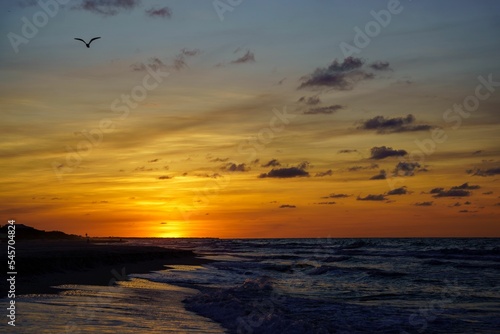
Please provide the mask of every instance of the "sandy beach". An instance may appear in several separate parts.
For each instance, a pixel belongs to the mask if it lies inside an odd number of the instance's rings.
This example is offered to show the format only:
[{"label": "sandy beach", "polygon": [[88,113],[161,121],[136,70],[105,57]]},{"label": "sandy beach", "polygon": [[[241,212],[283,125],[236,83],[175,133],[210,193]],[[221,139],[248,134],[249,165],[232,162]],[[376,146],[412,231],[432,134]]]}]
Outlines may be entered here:
[{"label": "sandy beach", "polygon": [[[208,260],[200,259],[190,250],[178,250],[149,246],[136,246],[119,243],[105,244],[88,243],[84,241],[24,241],[16,243],[16,256],[17,278],[16,295],[29,294],[54,293],[60,292],[54,286],[66,284],[99,285],[111,285],[118,280],[124,280],[128,274],[137,274],[164,269],[167,264],[180,264],[193,265],[207,263]],[[1,287],[5,286],[4,279]]]}]

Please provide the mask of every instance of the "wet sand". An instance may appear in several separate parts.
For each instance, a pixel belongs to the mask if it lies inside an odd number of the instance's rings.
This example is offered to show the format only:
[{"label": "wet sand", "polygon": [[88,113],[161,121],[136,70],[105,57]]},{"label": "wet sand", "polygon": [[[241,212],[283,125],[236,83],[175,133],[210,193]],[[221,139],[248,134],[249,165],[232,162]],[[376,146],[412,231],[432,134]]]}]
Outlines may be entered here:
[{"label": "wet sand", "polygon": [[[21,241],[16,244],[16,295],[29,294],[57,293],[61,290],[52,287],[65,284],[98,285],[111,285],[118,280],[126,280],[128,274],[137,273],[144,273],[164,269],[167,264],[180,264],[193,265],[206,263],[211,261],[199,258],[190,250],[177,250],[158,247],[126,245],[122,243],[104,244],[88,243],[83,239],[82,241]],[[3,279],[2,288],[7,287]]]}]

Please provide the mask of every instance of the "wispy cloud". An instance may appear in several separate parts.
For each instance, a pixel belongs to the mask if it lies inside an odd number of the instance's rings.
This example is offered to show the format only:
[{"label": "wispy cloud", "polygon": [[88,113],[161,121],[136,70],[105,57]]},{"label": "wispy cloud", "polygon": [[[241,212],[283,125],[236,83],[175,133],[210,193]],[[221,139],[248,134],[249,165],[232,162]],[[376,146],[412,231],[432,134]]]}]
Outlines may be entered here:
[{"label": "wispy cloud", "polygon": [[374,78],[374,74],[363,69],[364,63],[362,59],[354,57],[348,57],[341,62],[334,60],[328,67],[318,68],[312,73],[301,78],[302,83],[300,84],[299,89],[306,88],[329,88],[337,90],[352,90],[357,82]]},{"label": "wispy cloud", "polygon": [[431,206],[433,205],[433,201],[425,201],[423,202],[418,202],[413,205],[417,206]]},{"label": "wispy cloud", "polygon": [[75,5],[72,9],[78,9],[105,16],[113,16],[125,11],[129,11],[137,7],[141,4],[141,0],[83,0],[79,5]]},{"label": "wispy cloud", "polygon": [[466,171],[469,173],[475,176],[480,176],[484,177],[497,175],[500,174],[500,167],[496,167],[494,168],[484,169],[480,169]]},{"label": "wispy cloud", "polygon": [[247,50],[247,52],[242,56],[230,62],[232,64],[236,64],[251,63],[255,62],[255,57],[254,53],[249,50]]},{"label": "wispy cloud", "polygon": [[376,116],[370,119],[363,122],[361,126],[358,127],[358,129],[371,130],[376,130],[380,134],[384,134],[406,132],[424,131],[432,129],[432,126],[425,124],[414,124],[416,119],[411,113],[405,117],[386,118],[383,116]]},{"label": "wispy cloud", "polygon": [[386,199],[385,195],[381,194],[376,195],[370,194],[368,196],[362,197],[358,196],[357,199],[357,200],[364,201],[385,201]]},{"label": "wispy cloud", "polygon": [[332,114],[338,111],[339,110],[344,108],[343,106],[336,104],[338,105],[334,105],[323,107],[312,108],[307,111],[302,112],[307,115],[326,114]]},{"label": "wispy cloud", "polygon": [[324,172],[319,172],[315,174],[315,177],[320,177],[331,176],[333,175],[333,171],[330,169]]},{"label": "wispy cloud", "polygon": [[298,102],[300,102],[310,106],[320,104],[321,102],[320,98],[317,96],[313,96],[309,97],[301,96],[303,97],[299,98]]},{"label": "wispy cloud", "polygon": [[145,11],[146,15],[153,18],[157,17],[160,18],[171,18],[172,14],[172,12],[170,8],[168,7],[164,7],[160,8],[151,8]]},{"label": "wispy cloud", "polygon": [[291,208],[293,209],[297,207],[294,205],[284,204],[279,207],[279,208],[283,209],[284,208]]}]

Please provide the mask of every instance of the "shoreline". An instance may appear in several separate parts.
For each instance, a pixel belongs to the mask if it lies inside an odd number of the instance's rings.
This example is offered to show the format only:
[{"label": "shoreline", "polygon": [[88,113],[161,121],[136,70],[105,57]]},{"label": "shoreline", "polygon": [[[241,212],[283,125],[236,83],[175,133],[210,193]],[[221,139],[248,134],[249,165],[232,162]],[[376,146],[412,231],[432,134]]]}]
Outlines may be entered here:
[{"label": "shoreline", "polygon": [[[116,244],[88,243],[84,241],[70,241],[39,240],[35,241],[21,241],[16,244],[16,266],[17,272],[16,295],[37,294],[57,294],[62,290],[54,287],[67,284],[107,286],[121,280],[127,280],[129,274],[137,274],[166,269],[171,265],[177,264],[192,265],[200,265],[214,261],[200,258],[193,251],[162,248],[163,247]],[[0,286],[6,286],[4,279]]]}]

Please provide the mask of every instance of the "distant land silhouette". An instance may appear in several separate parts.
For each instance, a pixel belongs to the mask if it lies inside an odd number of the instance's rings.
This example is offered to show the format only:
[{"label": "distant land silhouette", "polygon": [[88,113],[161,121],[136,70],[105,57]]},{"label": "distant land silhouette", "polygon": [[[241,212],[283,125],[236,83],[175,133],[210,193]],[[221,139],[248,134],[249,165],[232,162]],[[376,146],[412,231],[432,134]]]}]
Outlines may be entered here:
[{"label": "distant land silhouette", "polygon": [[[72,235],[59,231],[51,231],[39,230],[29,226],[22,224],[15,224],[15,240],[37,240],[41,239],[60,240],[81,240],[85,238],[77,235]],[[0,240],[7,240],[8,223],[0,228]]]}]

